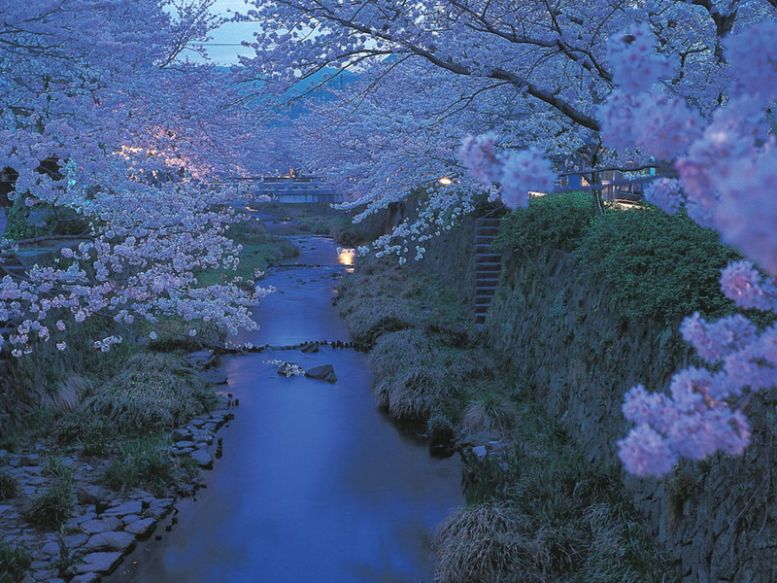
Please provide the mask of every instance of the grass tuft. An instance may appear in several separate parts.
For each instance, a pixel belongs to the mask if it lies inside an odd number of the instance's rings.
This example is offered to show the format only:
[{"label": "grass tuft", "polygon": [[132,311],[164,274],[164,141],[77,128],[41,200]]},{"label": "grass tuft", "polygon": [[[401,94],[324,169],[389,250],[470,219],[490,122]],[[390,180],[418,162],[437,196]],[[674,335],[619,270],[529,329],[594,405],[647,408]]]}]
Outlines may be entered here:
[{"label": "grass tuft", "polygon": [[22,514],[29,523],[39,528],[50,530],[59,528],[71,515],[74,505],[74,494],[71,480],[58,479],[41,493],[28,500],[24,506]]},{"label": "grass tuft", "polygon": [[0,541],[0,583],[16,583],[23,580],[33,560],[32,556],[24,547],[12,545],[8,542]]},{"label": "grass tuft", "polygon": [[0,501],[6,500],[17,496],[19,491],[17,480],[12,476],[4,472],[0,472]]},{"label": "grass tuft", "polygon": [[115,490],[122,491],[137,487],[146,488],[159,495],[165,494],[170,486],[176,482],[176,467],[165,446],[168,445],[160,438],[145,438],[130,441],[119,446],[117,455],[106,470],[105,477],[105,484]]},{"label": "grass tuft", "polygon": [[66,438],[88,438],[104,434],[100,424],[114,433],[137,434],[159,431],[177,426],[213,407],[216,401],[215,396],[205,381],[200,378],[193,369],[183,365],[175,355],[146,353],[130,358],[124,369],[98,389],[96,393],[88,397],[74,414],[70,415],[64,423],[63,434]]}]

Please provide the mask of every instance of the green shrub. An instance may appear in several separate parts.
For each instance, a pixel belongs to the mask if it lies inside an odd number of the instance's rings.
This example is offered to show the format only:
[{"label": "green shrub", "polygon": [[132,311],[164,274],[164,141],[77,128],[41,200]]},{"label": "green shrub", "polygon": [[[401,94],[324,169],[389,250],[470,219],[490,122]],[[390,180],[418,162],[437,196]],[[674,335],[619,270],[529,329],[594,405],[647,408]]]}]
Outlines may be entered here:
[{"label": "green shrub", "polygon": [[569,193],[557,195],[551,195],[532,199],[528,208],[517,210],[504,218],[495,245],[499,250],[517,250],[532,255],[544,249],[556,249],[570,251],[574,249],[594,218],[594,211],[591,195],[583,193]]},{"label": "green shrub", "polygon": [[54,478],[55,480],[67,482],[72,482],[73,476],[73,469],[60,458],[54,457],[47,458],[47,460],[43,470],[44,475]]},{"label": "green shrub", "polygon": [[125,490],[137,487],[147,488],[157,494],[164,494],[175,481],[176,475],[176,469],[171,456],[167,453],[166,444],[161,438],[145,438],[131,441],[119,446],[117,455],[106,470],[105,477],[105,484],[115,490]]},{"label": "green shrub", "polygon": [[79,408],[64,422],[63,433],[69,438],[79,438],[85,433],[84,428],[95,429],[96,419],[107,425],[113,433],[140,434],[172,428],[183,423],[214,406],[216,397],[206,382],[192,369],[183,365],[176,355],[143,353],[128,360],[124,369],[107,382],[98,388],[96,393],[85,400]]},{"label": "green shrub", "polygon": [[427,420],[427,434],[432,445],[445,445],[449,444],[454,440],[455,434],[453,424],[449,418],[440,414],[434,414]]},{"label": "green shrub", "polygon": [[16,583],[24,578],[33,560],[29,552],[23,546],[13,546],[5,541],[0,541],[0,583]]},{"label": "green shrub", "polygon": [[595,221],[582,238],[577,254],[587,275],[594,280],[606,282],[614,304],[623,315],[632,320],[649,319],[674,323],[681,317],[698,311],[709,317],[720,316],[732,311],[734,305],[721,294],[719,282],[720,271],[727,263],[738,258],[735,252],[721,244],[716,233],[700,227],[683,215],[671,216],[655,209],[645,208],[609,212]]},{"label": "green shrub", "polygon": [[4,472],[0,472],[0,501],[15,497],[18,493],[18,484],[16,479],[12,476]]},{"label": "green shrub", "polygon": [[550,581],[543,576],[547,566],[538,541],[531,537],[531,520],[514,509],[500,504],[486,504],[460,510],[451,515],[440,528],[435,541],[439,559],[435,580],[441,583],[471,583],[478,582],[501,583],[513,583],[519,580],[528,583]]},{"label": "green shrub", "polygon": [[59,479],[54,482],[44,491],[28,500],[23,509],[23,516],[28,522],[37,527],[47,529],[55,529],[60,527],[70,516],[73,510],[74,496],[71,480]]}]

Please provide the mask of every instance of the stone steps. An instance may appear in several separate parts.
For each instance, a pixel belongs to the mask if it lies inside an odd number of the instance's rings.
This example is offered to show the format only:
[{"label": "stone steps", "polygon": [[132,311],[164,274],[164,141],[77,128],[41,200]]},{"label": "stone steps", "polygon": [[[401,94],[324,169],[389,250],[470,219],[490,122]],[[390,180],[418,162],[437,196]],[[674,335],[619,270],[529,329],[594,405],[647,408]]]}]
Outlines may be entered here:
[{"label": "stone steps", "polygon": [[485,320],[500,280],[501,270],[501,255],[494,247],[494,242],[499,232],[502,219],[496,218],[478,218],[475,222],[474,249],[475,253],[475,266],[476,282],[475,297],[471,307],[473,315],[477,324],[483,324]]}]

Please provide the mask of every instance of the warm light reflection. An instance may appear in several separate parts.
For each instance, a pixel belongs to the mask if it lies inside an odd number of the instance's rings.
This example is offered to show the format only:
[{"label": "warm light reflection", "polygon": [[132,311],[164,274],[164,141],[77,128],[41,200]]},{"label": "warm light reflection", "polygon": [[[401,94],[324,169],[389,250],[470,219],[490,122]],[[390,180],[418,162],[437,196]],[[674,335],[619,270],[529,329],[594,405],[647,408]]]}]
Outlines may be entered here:
[{"label": "warm light reflection", "polygon": [[339,264],[344,266],[351,267],[354,265],[356,254],[356,249],[347,249],[345,248],[340,250],[338,257]]},{"label": "warm light reflection", "polygon": [[439,183],[443,186],[449,186],[453,183],[452,179],[446,176],[439,178]]}]

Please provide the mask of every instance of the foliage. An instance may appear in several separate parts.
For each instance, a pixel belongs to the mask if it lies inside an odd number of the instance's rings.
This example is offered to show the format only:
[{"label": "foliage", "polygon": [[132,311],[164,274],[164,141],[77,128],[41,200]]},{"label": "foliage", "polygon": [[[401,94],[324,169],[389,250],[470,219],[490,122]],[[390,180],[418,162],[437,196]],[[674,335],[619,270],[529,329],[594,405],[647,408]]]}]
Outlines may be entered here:
[{"label": "foliage", "polygon": [[[255,326],[249,311],[263,293],[231,281],[199,287],[195,271],[233,267],[238,249],[223,232],[235,219],[232,189],[211,182],[218,173],[239,165],[249,153],[239,146],[229,151],[220,146],[226,142],[245,145],[252,139],[245,123],[248,110],[239,105],[237,81],[230,73],[178,58],[183,50],[192,50],[192,41],[203,40],[222,22],[210,12],[212,0],[182,0],[171,10],[169,0],[140,0],[130,3],[112,3],[96,11],[90,0],[65,0],[54,4],[14,3],[5,6],[0,33],[10,41],[0,46],[0,61],[7,65],[0,120],[0,168],[11,170],[8,198],[14,202],[9,225],[12,237],[87,230],[83,241],[64,243],[53,263],[33,266],[23,276],[0,279],[0,318],[13,330],[0,335],[0,341],[19,359],[48,341],[66,351],[65,330],[97,316],[131,326],[137,319],[152,323],[161,317],[176,316],[190,323],[203,319],[230,331]],[[105,353],[125,340],[121,334],[90,338],[89,345]],[[188,332],[196,336],[197,328],[192,324]],[[100,29],[99,39],[88,33]],[[137,92],[140,85],[154,90]],[[4,239],[4,250],[13,245]]]},{"label": "foliage", "polygon": [[46,461],[43,470],[43,474],[54,479],[55,481],[72,482],[73,478],[73,469],[60,458],[56,457],[49,457]]},{"label": "foliage", "polygon": [[358,271],[345,279],[339,288],[338,309],[345,319],[352,337],[356,343],[366,348],[370,348],[383,333],[414,328],[427,329],[431,334],[444,338],[443,343],[452,341],[466,343],[468,316],[466,306],[434,277],[418,273],[411,274],[396,265],[390,266],[373,258],[365,258],[360,264]]},{"label": "foliage", "polygon": [[329,204],[321,203],[297,203],[293,204],[277,203],[264,203],[258,206],[259,211],[273,216],[290,224],[282,226],[284,234],[291,234],[310,233],[318,235],[328,235],[333,237],[338,244],[354,247],[368,241],[370,236],[366,228],[353,222],[353,217],[344,211],[333,208]]},{"label": "foliage", "polygon": [[[477,580],[498,580],[499,573],[489,571],[494,561],[516,561],[516,566],[501,573],[514,573],[519,562],[528,581],[630,581],[634,582],[659,581],[668,570],[665,557],[654,550],[647,535],[638,524],[635,510],[622,492],[619,478],[589,464],[561,430],[528,396],[518,392],[514,401],[503,403],[500,408],[512,411],[511,433],[501,454],[493,454],[468,466],[465,476],[465,492],[470,508],[452,516],[440,536],[442,581]],[[507,536],[491,531],[470,531],[474,520],[483,521],[478,528],[498,528],[503,514],[521,518]],[[455,570],[465,564],[464,574],[481,568],[487,570],[469,579],[456,579]],[[484,549],[497,554],[484,560],[474,559]],[[498,551],[491,546],[490,537],[496,537],[504,546]],[[498,395],[489,398],[495,408]],[[488,520],[494,520],[496,525],[490,526]]]},{"label": "foliage", "polygon": [[719,316],[731,312],[735,306],[719,293],[717,282],[722,268],[737,256],[732,250],[720,244],[714,232],[701,228],[683,215],[672,216],[650,209],[633,209],[622,211],[611,211],[596,220],[582,237],[577,254],[588,277],[608,284],[612,300],[620,312],[630,319],[663,320],[673,325],[685,314],[697,311],[709,316]]},{"label": "foliage", "polygon": [[0,540],[0,583],[17,583],[22,580],[31,565],[33,558],[26,548],[17,545],[15,546],[5,541]]},{"label": "foliage", "polygon": [[18,493],[19,489],[17,480],[12,476],[4,472],[0,471],[0,501],[15,497]]},{"label": "foliage", "polygon": [[491,391],[483,391],[476,395],[475,399],[466,406],[461,423],[461,429],[464,434],[472,434],[482,432],[496,432],[502,434],[508,434],[518,422],[516,409],[513,403],[495,392]]},{"label": "foliage", "polygon": [[55,529],[61,526],[70,516],[74,507],[74,493],[71,479],[57,479],[41,493],[34,496],[26,501],[23,510],[23,516],[28,522],[37,527],[47,529]]},{"label": "foliage", "polygon": [[257,271],[266,271],[268,267],[284,259],[296,256],[300,252],[293,244],[284,239],[269,235],[259,220],[247,219],[229,226],[227,234],[234,242],[242,247],[238,255],[239,263],[236,270],[222,269],[211,269],[202,271],[197,274],[198,283],[203,286],[225,283],[230,278],[237,277],[246,285],[250,285],[255,281]]},{"label": "foliage", "polygon": [[545,249],[574,250],[594,219],[594,210],[590,194],[580,193],[567,193],[533,198],[526,209],[519,209],[504,218],[495,246],[502,250],[513,250],[531,255]]},{"label": "foliage", "polygon": [[137,487],[146,488],[159,495],[165,494],[171,485],[175,484],[176,476],[176,467],[166,448],[167,442],[160,437],[155,436],[128,441],[119,446],[116,457],[112,460],[105,473],[105,483],[114,490],[126,490]]},{"label": "foliage", "polygon": [[98,388],[94,394],[85,399],[81,406],[63,421],[61,434],[70,439],[91,435],[100,431],[99,424],[104,425],[115,433],[136,434],[175,427],[204,412],[215,404],[215,396],[205,381],[200,378],[193,369],[183,365],[175,355],[146,353],[132,357],[128,360],[124,369]]}]

